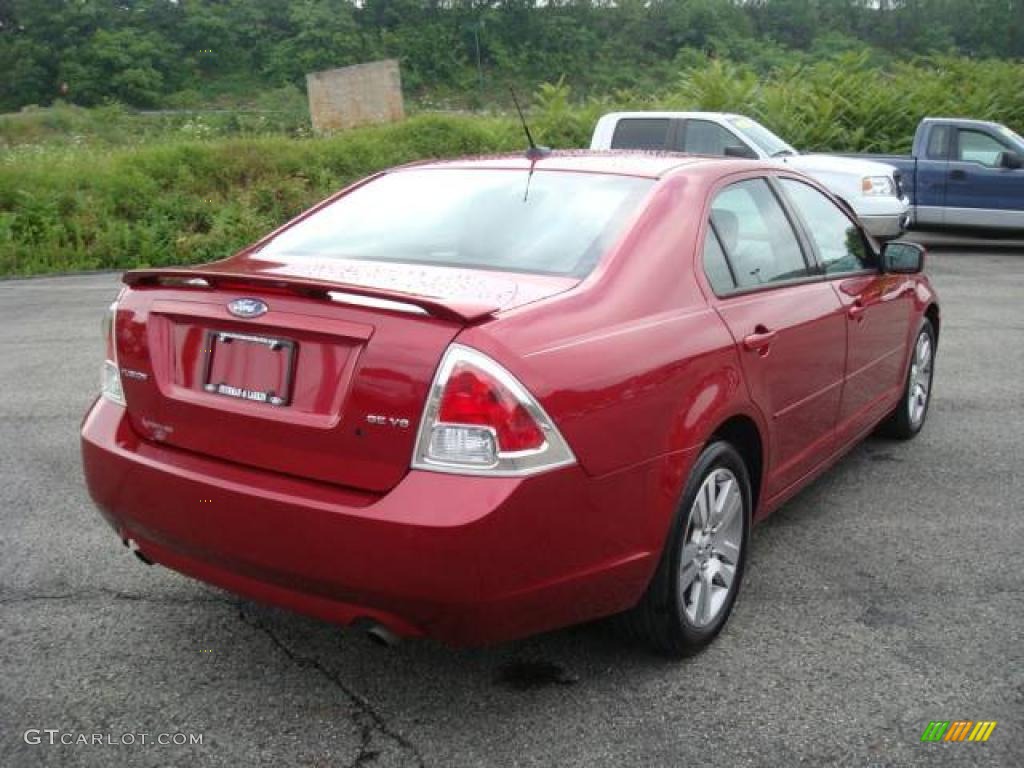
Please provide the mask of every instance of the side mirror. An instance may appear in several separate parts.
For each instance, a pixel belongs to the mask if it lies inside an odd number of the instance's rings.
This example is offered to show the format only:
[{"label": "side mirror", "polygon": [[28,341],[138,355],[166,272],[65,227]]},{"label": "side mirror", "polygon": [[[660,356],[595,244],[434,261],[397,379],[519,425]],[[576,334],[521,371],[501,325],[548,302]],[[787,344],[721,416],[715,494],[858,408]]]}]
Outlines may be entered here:
[{"label": "side mirror", "polygon": [[750,159],[757,159],[757,153],[749,147],[744,145],[732,145],[724,147],[724,155],[727,157]]},{"label": "side mirror", "polygon": [[997,159],[997,165],[1001,168],[1015,170],[1024,167],[1024,160],[1021,155],[1015,152],[1007,150],[1000,153]]},{"label": "side mirror", "polygon": [[881,269],[883,273],[910,274],[916,274],[923,270],[926,249],[920,244],[903,241],[890,241],[883,245],[881,255]]}]

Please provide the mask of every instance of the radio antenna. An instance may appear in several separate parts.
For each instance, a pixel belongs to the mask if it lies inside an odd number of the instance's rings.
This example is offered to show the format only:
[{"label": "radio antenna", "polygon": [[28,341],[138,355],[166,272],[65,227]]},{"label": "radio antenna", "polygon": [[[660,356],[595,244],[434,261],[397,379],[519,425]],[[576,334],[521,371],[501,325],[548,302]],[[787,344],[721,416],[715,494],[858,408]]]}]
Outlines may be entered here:
[{"label": "radio antenna", "polygon": [[551,148],[543,146],[538,146],[535,142],[517,98],[514,90],[510,85],[509,90],[526,136],[529,146],[526,154],[527,158],[533,162],[546,156],[551,153]]}]

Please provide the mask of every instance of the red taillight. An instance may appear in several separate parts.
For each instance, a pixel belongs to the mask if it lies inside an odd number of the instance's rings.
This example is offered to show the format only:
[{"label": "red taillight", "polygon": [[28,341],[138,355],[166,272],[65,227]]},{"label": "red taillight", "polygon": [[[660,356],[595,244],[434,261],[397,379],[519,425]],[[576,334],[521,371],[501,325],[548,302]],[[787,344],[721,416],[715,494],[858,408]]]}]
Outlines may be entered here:
[{"label": "red taillight", "polygon": [[490,427],[495,430],[499,452],[515,452],[540,448],[545,442],[544,434],[525,408],[510,391],[492,377],[464,362],[460,362],[454,368],[444,388],[438,416],[439,421],[454,424],[464,424]]},{"label": "red taillight", "polygon": [[500,365],[482,353],[454,343],[446,352],[431,387],[418,435],[412,466],[419,469],[487,475],[510,476],[528,475],[573,463],[575,459],[566,442],[540,404],[516,378]]}]

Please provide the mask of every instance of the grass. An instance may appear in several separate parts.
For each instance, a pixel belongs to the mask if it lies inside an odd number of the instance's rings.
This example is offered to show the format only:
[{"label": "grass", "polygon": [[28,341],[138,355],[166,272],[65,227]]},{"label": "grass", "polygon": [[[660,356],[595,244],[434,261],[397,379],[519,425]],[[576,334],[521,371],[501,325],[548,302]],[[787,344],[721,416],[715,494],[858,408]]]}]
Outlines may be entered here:
[{"label": "grass", "polygon": [[0,275],[24,275],[63,271],[196,263],[224,257],[353,180],[385,167],[424,158],[455,156],[516,149],[523,143],[517,126],[508,119],[425,115],[392,126],[358,129],[325,139],[266,136],[207,139],[166,139],[153,143],[142,141],[126,146],[22,146],[0,160]]}]

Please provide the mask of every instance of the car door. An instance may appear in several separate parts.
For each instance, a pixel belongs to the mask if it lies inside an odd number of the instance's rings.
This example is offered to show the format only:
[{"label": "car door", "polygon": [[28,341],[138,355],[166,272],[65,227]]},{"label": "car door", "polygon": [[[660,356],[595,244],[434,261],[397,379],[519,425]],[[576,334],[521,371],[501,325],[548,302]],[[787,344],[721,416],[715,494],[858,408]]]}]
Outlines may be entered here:
[{"label": "car door", "polygon": [[949,168],[950,149],[952,144],[953,130],[950,126],[940,125],[933,125],[930,129],[923,157],[917,158],[914,186],[914,199],[916,222],[920,224],[943,224],[945,217],[946,191]]},{"label": "car door", "polygon": [[999,160],[1002,153],[1015,151],[1011,143],[987,130],[968,128],[957,128],[948,174],[945,203],[946,207],[945,224],[1002,227],[1024,227],[1024,169],[1000,168]]},{"label": "car door", "polygon": [[765,489],[769,496],[785,490],[825,460],[832,452],[846,353],[846,323],[843,309],[834,291],[815,272],[807,250],[773,186],[764,178],[748,178],[719,189],[712,202],[704,250],[704,268],[716,296],[711,301],[736,340],[750,396],[771,424]]},{"label": "car door", "polygon": [[907,346],[914,304],[914,282],[908,275],[882,274],[878,267],[878,258],[859,226],[848,214],[817,188],[795,178],[780,178],[778,182],[811,242],[819,268],[844,308],[847,336],[845,373],[836,426],[836,440],[841,446],[875,424],[891,409],[903,386]]}]

